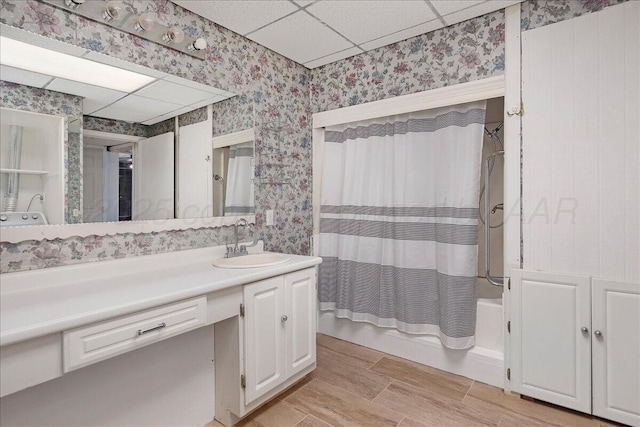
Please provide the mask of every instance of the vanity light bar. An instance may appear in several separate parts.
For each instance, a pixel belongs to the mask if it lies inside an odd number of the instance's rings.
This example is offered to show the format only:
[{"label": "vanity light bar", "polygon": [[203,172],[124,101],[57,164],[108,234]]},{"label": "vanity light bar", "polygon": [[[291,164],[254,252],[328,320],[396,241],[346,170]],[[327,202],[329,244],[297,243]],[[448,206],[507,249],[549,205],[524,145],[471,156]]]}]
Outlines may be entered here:
[{"label": "vanity light bar", "polygon": [[157,21],[157,15],[153,12],[147,12],[137,15],[121,2],[117,0],[103,1],[63,0],[40,0],[43,2],[89,19],[112,27],[122,31],[142,38],[200,59],[206,59],[206,41],[202,38],[194,38],[186,36],[180,28],[167,26]]},{"label": "vanity light bar", "polygon": [[132,92],[147,85],[157,79],[149,76],[67,54],[58,52],[5,37],[0,36],[0,64],[52,76],[124,92]]}]

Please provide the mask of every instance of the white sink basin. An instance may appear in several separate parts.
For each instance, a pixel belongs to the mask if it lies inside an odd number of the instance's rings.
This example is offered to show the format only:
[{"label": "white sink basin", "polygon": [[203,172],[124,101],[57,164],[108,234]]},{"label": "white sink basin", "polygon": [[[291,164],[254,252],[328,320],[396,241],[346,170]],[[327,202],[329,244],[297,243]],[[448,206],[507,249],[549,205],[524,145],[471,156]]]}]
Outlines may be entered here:
[{"label": "white sink basin", "polygon": [[271,266],[285,263],[291,259],[289,255],[279,253],[263,252],[262,253],[258,253],[229,258],[221,258],[213,261],[213,266],[221,268],[237,269],[248,268],[254,268]]}]

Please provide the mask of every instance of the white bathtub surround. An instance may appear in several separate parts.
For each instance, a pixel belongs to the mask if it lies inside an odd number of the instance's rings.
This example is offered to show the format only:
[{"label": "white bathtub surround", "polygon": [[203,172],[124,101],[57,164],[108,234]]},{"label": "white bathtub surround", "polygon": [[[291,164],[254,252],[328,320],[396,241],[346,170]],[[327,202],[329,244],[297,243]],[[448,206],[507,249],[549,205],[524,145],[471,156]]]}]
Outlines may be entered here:
[{"label": "white bathtub surround", "polygon": [[[149,256],[24,272],[3,274],[0,291],[0,339],[1,425],[46,425],[53,419],[58,425],[81,426],[97,423],[104,425],[203,425],[219,414],[223,420],[231,420],[226,410],[235,410],[238,417],[247,414],[315,368],[315,314],[315,279],[315,266],[320,262],[319,258],[291,255],[289,261],[274,266],[246,269],[221,269],[213,266],[212,261],[223,256],[226,249],[222,246]],[[240,379],[251,360],[259,371],[255,377],[247,377],[247,387],[265,377],[273,377],[267,371],[276,369],[279,377],[266,388],[254,390],[251,399],[245,399]],[[248,319],[262,327],[260,336],[278,333],[281,338],[279,357],[272,361],[259,354],[274,347],[274,342],[265,343],[245,328]],[[241,306],[257,287],[267,283],[274,298],[254,301],[245,318]],[[236,401],[235,409],[218,403],[224,397],[225,402]],[[245,346],[252,341],[255,345],[247,350]],[[214,362],[220,373],[214,375]],[[276,312],[269,307],[288,311]],[[259,252],[261,245],[251,250]],[[286,314],[288,322],[280,320]]]},{"label": "white bathtub surround", "polygon": [[319,275],[320,310],[333,310],[336,316],[414,334],[438,336],[446,347],[460,349],[473,347],[475,326],[478,225],[478,202],[481,152],[486,101],[476,102],[335,126],[325,130],[324,167],[322,175],[319,254],[324,258]]},{"label": "white bathtub surround", "polygon": [[[330,312],[319,312],[318,331],[325,334],[410,360],[498,387],[504,388],[504,356],[503,352],[504,328],[502,298],[478,298],[475,342],[475,346],[467,350],[451,350],[443,346],[441,341],[436,337],[409,335],[395,330],[379,328],[373,325],[353,322],[347,319],[340,319]],[[483,287],[479,285],[478,294],[482,296]]]}]

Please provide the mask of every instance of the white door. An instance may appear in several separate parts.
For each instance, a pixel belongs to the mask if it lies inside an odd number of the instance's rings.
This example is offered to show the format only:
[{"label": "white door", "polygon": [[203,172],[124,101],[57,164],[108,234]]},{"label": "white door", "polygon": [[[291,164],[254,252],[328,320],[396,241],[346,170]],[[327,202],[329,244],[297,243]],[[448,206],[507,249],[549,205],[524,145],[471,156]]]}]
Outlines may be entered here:
[{"label": "white door", "polygon": [[102,222],[104,219],[104,159],[105,147],[83,146],[83,222]]},{"label": "white door", "polygon": [[640,149],[639,136],[640,98],[640,1],[631,1],[596,12],[522,33],[522,156],[523,260],[525,269],[609,278],[625,282],[640,282]]},{"label": "white door", "polygon": [[512,390],[525,395],[587,413],[591,412],[591,325],[590,282],[589,277],[582,277],[518,270],[512,270],[511,329],[511,382]]},{"label": "white door", "polygon": [[178,200],[177,213],[177,218],[188,218],[209,217],[213,215],[213,189],[212,156],[213,152],[212,143],[212,122],[208,120],[196,124],[180,127],[178,150],[178,191],[177,196]]},{"label": "white door", "polygon": [[132,220],[147,220],[170,219],[174,218],[174,132],[169,132],[154,137],[141,140],[135,143],[133,153],[133,207]]},{"label": "white door", "polygon": [[316,281],[315,268],[286,275],[285,280],[286,332],[286,376],[289,378],[316,362]]},{"label": "white door", "polygon": [[593,414],[598,416],[634,426],[640,426],[640,284],[623,283],[596,279],[592,280],[593,319],[592,349],[593,353]]},{"label": "white door", "polygon": [[245,332],[245,376],[246,380],[245,397],[245,405],[249,405],[253,401],[282,383],[285,379],[286,363],[284,351],[285,329],[285,322],[283,318],[285,310],[284,281],[283,277],[276,277],[248,285],[244,287],[243,293],[245,308],[244,328]]},{"label": "white door", "polygon": [[119,153],[107,151],[104,158],[104,221],[111,222],[117,222],[119,219]]}]

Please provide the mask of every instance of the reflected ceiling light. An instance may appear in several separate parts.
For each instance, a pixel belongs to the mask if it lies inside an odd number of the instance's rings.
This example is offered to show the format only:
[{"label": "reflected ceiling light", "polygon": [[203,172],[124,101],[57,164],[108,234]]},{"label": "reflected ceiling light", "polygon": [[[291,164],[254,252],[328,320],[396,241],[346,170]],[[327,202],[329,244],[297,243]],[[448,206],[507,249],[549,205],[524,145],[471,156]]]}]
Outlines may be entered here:
[{"label": "reflected ceiling light", "polygon": [[85,0],[65,0],[65,4],[68,5],[66,6],[72,9],[76,9],[77,8],[85,2]]},{"label": "reflected ceiling light", "polygon": [[106,8],[103,13],[102,17],[107,21],[117,20],[121,18],[124,9],[124,5],[119,1],[115,0],[107,1]]},{"label": "reflected ceiling light", "polygon": [[206,49],[207,45],[206,40],[203,38],[198,38],[192,43],[188,46],[187,47],[188,50],[193,51],[198,51]]},{"label": "reflected ceiling light", "polygon": [[141,32],[144,31],[152,31],[156,24],[156,17],[154,12],[147,12],[140,15],[137,21],[134,26],[135,31]]},{"label": "reflected ceiling light", "polygon": [[132,92],[156,80],[155,78],[149,76],[93,61],[54,51],[18,41],[5,37],[0,37],[0,64],[34,72],[124,92]]},{"label": "reflected ceiling light", "polygon": [[185,33],[173,23],[164,23],[156,11],[152,9],[139,14],[132,4],[137,2],[130,0],[36,0],[49,5],[117,29],[118,30],[164,46],[200,59],[206,60],[206,44],[204,40],[199,41],[194,37]]},{"label": "reflected ceiling light", "polygon": [[163,41],[167,43],[176,43],[176,44],[180,43],[184,40],[185,36],[183,30],[178,27],[173,27],[168,30],[163,36]]}]

